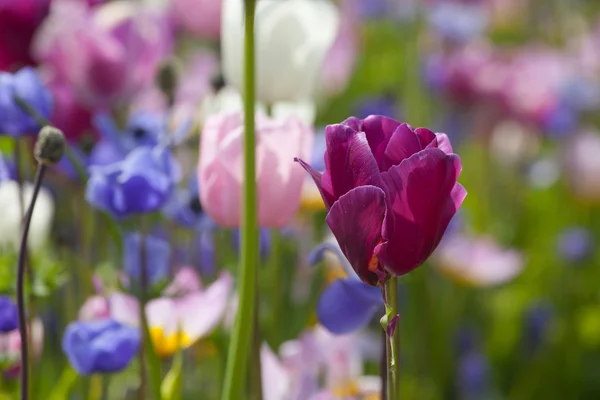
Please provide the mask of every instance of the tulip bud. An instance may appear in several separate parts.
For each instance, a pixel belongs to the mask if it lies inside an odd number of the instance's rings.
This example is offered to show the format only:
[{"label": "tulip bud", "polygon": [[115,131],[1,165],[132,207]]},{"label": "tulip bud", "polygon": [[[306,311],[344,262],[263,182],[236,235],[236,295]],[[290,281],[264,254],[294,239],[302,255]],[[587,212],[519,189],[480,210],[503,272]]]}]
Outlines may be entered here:
[{"label": "tulip bud", "polygon": [[62,157],[65,150],[66,143],[65,140],[64,135],[61,130],[51,126],[44,126],[39,133],[37,141],[34,148],[34,155],[37,161],[46,165],[53,165],[59,162]]}]

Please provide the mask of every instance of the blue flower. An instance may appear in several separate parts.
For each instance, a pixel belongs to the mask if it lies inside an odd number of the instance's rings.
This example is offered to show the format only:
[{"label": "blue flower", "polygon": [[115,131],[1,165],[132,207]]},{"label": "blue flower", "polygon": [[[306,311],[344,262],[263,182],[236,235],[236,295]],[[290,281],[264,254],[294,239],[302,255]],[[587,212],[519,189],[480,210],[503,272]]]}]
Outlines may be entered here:
[{"label": "blue flower", "polygon": [[467,4],[444,2],[436,5],[432,10],[429,16],[429,22],[433,29],[437,31],[442,36],[452,41],[462,43],[474,37],[481,35],[485,29],[487,24],[487,20],[484,8],[477,4]]},{"label": "blue flower", "polygon": [[15,97],[22,99],[30,106],[41,116],[48,119],[51,115],[53,103],[50,92],[43,85],[35,69],[29,67],[25,67],[13,74],[5,72],[0,72],[0,134],[7,134],[11,136],[18,136],[24,134],[36,134],[41,127],[34,118],[25,112],[15,101]]},{"label": "blue flower", "polygon": [[579,263],[589,256],[592,250],[593,240],[592,234],[586,229],[578,227],[572,227],[562,232],[559,236],[557,240],[559,255],[566,261],[573,263]]},{"label": "blue flower", "polygon": [[[144,240],[145,254],[145,265],[149,282],[154,283],[167,276],[169,267],[171,251],[170,245],[164,240],[151,236],[145,236]],[[127,274],[134,279],[139,281],[141,272],[140,257],[141,250],[140,247],[140,236],[137,232],[126,235],[124,246],[124,269]]]},{"label": "blue flower", "polygon": [[356,108],[356,116],[360,118],[365,118],[371,115],[385,115],[393,118],[400,119],[399,110],[393,95],[387,94],[380,96],[366,98],[359,102]]},{"label": "blue flower", "polygon": [[162,210],[163,214],[175,222],[185,227],[201,231],[212,228],[214,224],[204,212],[198,194],[198,185],[197,178],[194,173],[194,177],[190,180],[187,188],[181,188],[175,191]]},{"label": "blue flower", "polygon": [[179,180],[180,174],[179,166],[168,149],[161,146],[152,147],[144,146],[134,150],[121,161],[105,166],[90,166],[90,177],[86,190],[86,200],[95,207],[110,213],[116,217],[123,217],[133,214],[146,213],[156,211],[162,207],[171,196],[176,182]]},{"label": "blue flower", "polygon": [[549,304],[541,303],[536,303],[528,308],[524,317],[524,336],[526,349],[531,352],[537,351],[544,342],[547,337],[550,324],[553,314],[553,310]]},{"label": "blue flower", "polygon": [[166,120],[162,115],[148,112],[135,112],[130,115],[124,130],[120,130],[113,119],[106,113],[95,114],[93,122],[95,127],[101,136],[101,140],[95,145],[90,156],[90,165],[108,165],[121,160],[131,151],[138,147],[145,146],[153,147],[159,144],[160,138],[164,136],[166,131]]},{"label": "blue flower", "polygon": [[70,324],[67,328],[62,341],[62,347],[67,356],[72,367],[81,375],[88,375],[94,373],[108,373],[121,371],[129,364],[139,349],[140,343],[140,333],[138,329],[124,325],[114,320],[106,320],[89,322],[85,321],[78,321]]},{"label": "blue flower", "polygon": [[485,395],[489,388],[489,367],[488,362],[484,355],[478,352],[473,351],[462,356],[459,361],[457,375],[457,384],[461,398],[470,399],[479,399],[486,398]]},{"label": "blue flower", "polygon": [[377,311],[382,309],[383,303],[381,291],[378,287],[368,285],[362,282],[355,273],[337,246],[325,243],[313,250],[309,256],[309,263],[314,264],[322,259],[325,251],[333,251],[340,259],[350,277],[337,279],[327,287],[320,297],[317,306],[317,315],[320,323],[333,334],[346,334],[362,328],[370,322]]},{"label": "blue flower", "polygon": [[0,296],[0,332],[5,333],[10,332],[18,328],[18,312],[17,305],[13,302],[11,298],[7,296]]},{"label": "blue flower", "polygon": [[6,162],[3,157],[1,153],[0,154],[0,183],[4,180],[9,180],[11,176],[8,164]]}]

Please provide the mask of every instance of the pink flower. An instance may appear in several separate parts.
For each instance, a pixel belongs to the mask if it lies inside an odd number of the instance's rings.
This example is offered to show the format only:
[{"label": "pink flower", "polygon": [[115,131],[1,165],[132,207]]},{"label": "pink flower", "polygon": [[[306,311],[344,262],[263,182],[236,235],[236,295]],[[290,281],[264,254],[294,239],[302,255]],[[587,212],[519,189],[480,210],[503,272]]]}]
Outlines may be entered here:
[{"label": "pink flower", "polygon": [[50,15],[40,28],[34,42],[34,54],[38,60],[44,62],[55,79],[66,83],[73,88],[78,98],[88,106],[96,108],[108,107],[116,102],[129,100],[153,81],[159,61],[170,50],[171,36],[166,17],[136,4],[123,1],[115,1],[90,9],[86,4],[65,0],[53,4]]},{"label": "pink flower", "polygon": [[[20,348],[21,344],[20,335],[18,329],[12,331],[4,334],[0,334],[0,359],[3,360],[3,366],[7,366],[4,372],[7,377],[12,378],[18,377],[20,371],[21,363]],[[29,334],[31,338],[32,346],[31,352],[35,358],[40,356],[43,350],[44,328],[40,318],[34,318],[29,329]]]},{"label": "pink flower", "polygon": [[54,103],[54,110],[51,119],[52,124],[63,131],[68,140],[72,141],[76,141],[80,138],[87,132],[93,132],[91,120],[91,111],[82,105],[78,100],[75,94],[70,86],[64,83],[56,82],[50,82],[47,87],[53,95]]},{"label": "pink flower", "polygon": [[173,14],[176,21],[179,25],[192,34],[209,39],[218,39],[220,34],[221,24],[221,18],[222,0],[172,0],[172,6]]},{"label": "pink flower", "polygon": [[[304,178],[302,169],[294,163],[294,156],[300,153],[310,158],[314,134],[312,129],[294,117],[276,120],[259,114],[256,117],[256,159],[258,194],[258,219],[261,227],[282,227],[289,223],[299,207],[302,185]],[[242,144],[243,140],[243,120],[240,112],[214,115],[208,118],[203,128],[198,171],[201,202],[208,215],[220,225],[228,227],[240,227],[243,166]]]},{"label": "pink flower", "polygon": [[128,325],[139,326],[139,305],[137,299],[131,295],[119,292],[114,292],[109,296],[94,295],[88,298],[81,307],[79,312],[78,319],[84,321],[93,321],[111,318],[117,321]]}]

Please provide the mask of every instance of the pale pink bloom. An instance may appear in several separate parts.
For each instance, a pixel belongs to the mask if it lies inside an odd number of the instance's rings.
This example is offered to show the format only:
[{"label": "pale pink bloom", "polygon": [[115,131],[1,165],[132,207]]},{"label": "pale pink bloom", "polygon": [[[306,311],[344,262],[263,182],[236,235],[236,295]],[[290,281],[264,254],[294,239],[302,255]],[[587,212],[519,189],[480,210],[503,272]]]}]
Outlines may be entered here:
[{"label": "pale pink bloom", "polygon": [[[274,120],[262,115],[256,115],[256,158],[258,206],[258,220],[260,226],[279,228],[289,223],[298,209],[304,175],[301,167],[294,162],[294,157],[310,157],[314,135],[313,130],[295,117]],[[230,227],[240,227],[243,172],[243,119],[241,113],[235,112],[210,116],[203,127],[198,172],[201,202],[208,215],[221,226]]]},{"label": "pale pink bloom", "polygon": [[222,320],[226,312],[233,285],[233,279],[228,273],[223,272],[218,279],[204,290],[189,293],[179,298],[162,297],[151,301],[146,305],[146,312],[149,327],[155,348],[158,354],[165,356],[172,354],[179,348],[185,348],[193,344],[196,340],[209,334]]},{"label": "pale pink bloom", "polygon": [[456,234],[445,239],[440,245],[434,254],[433,258],[440,270],[460,282],[475,286],[491,286],[503,284],[515,278],[522,270],[524,266],[524,261],[522,256],[517,250],[501,248],[491,237],[468,237],[460,234]]},{"label": "pale pink bloom", "polygon": [[78,319],[89,321],[112,318],[124,324],[135,326],[139,326],[139,304],[137,299],[131,295],[119,292],[114,292],[108,296],[95,295],[88,298],[81,307],[79,312]]},{"label": "pale pink bloom", "polygon": [[136,3],[124,1],[113,1],[90,9],[84,2],[66,0],[53,3],[51,12],[36,34],[33,47],[34,54],[54,78],[71,86],[80,100],[90,107],[97,108],[108,107],[119,101],[128,101],[153,81],[159,61],[167,54],[170,49],[172,40],[166,16]]},{"label": "pale pink bloom", "polygon": [[340,8],[340,24],[336,39],[325,57],[321,78],[322,85],[321,90],[330,95],[334,95],[343,91],[346,87],[353,73],[356,62],[358,51],[358,17],[354,6],[351,1],[346,1],[341,3]]},{"label": "pale pink bloom", "polygon": [[[19,330],[17,329],[7,333],[0,334],[0,359],[5,367],[6,365],[5,373],[7,377],[16,378],[19,374],[21,363],[21,359],[20,350],[21,342]],[[39,318],[34,318],[29,330],[32,347],[31,352],[36,359],[41,356],[43,348],[44,334],[44,328],[42,322]]]},{"label": "pale pink bloom", "polygon": [[202,289],[202,284],[199,276],[194,267],[186,266],[180,268],[172,281],[163,292],[164,295],[169,296],[174,296],[178,295],[180,296],[201,291]]},{"label": "pale pink bloom", "polygon": [[172,8],[174,17],[177,23],[187,31],[202,38],[213,39],[218,39],[220,34],[221,24],[221,18],[222,0],[172,0]]}]

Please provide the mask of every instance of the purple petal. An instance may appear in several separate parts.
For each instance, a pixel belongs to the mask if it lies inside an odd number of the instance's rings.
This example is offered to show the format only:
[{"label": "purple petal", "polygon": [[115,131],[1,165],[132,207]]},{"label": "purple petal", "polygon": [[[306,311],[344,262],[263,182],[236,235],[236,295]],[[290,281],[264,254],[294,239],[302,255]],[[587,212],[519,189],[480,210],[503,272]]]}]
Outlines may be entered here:
[{"label": "purple petal", "polygon": [[391,167],[399,164],[403,160],[422,150],[424,147],[421,143],[419,138],[407,124],[401,124],[393,134],[385,150],[381,165],[382,171],[386,171]]},{"label": "purple petal", "polygon": [[449,137],[444,133],[438,133],[437,135],[436,133],[437,141],[437,147],[443,151],[447,154],[451,154],[453,153],[453,149],[451,145]]},{"label": "purple petal", "polygon": [[366,132],[367,139],[374,155],[382,171],[385,169],[382,168],[382,161],[384,158],[384,154],[390,140],[395,131],[402,123],[391,118],[376,115],[372,115],[363,120],[362,125],[362,131]]},{"label": "purple petal", "polygon": [[426,128],[418,128],[414,131],[417,136],[420,142],[421,148],[422,149],[426,148],[430,143],[434,142],[436,138],[436,134],[430,130]]},{"label": "purple petal", "polygon": [[362,186],[351,190],[336,201],[333,205],[326,219],[343,252],[360,278],[366,283],[373,285],[377,285],[378,279],[374,271],[369,269],[375,247],[381,240],[381,231],[386,212],[385,195],[382,189],[374,186]]},{"label": "purple petal", "polygon": [[326,143],[325,162],[326,170],[322,177],[322,186],[331,187],[333,196],[335,200],[354,187],[352,174],[347,168],[349,148],[353,137],[358,133],[348,126],[338,124],[326,126]]},{"label": "purple petal", "polygon": [[462,186],[456,189],[456,181],[460,172],[460,159],[454,154],[448,155],[439,149],[432,148],[420,152],[403,161],[399,166],[394,166],[386,173],[382,173],[382,179],[385,183],[388,211],[382,236],[385,241],[376,250],[377,255],[388,269],[398,275],[404,274],[421,265],[438,244],[451,218],[464,198],[465,193]]},{"label": "purple petal", "polygon": [[366,325],[372,318],[374,314],[383,304],[381,292],[378,287],[370,286],[356,279],[337,279],[323,292],[317,306],[317,313],[320,323],[331,332],[335,334],[345,334],[359,329]]},{"label": "purple petal", "polygon": [[329,210],[335,199],[330,183],[325,186],[323,184],[322,173],[316,170],[311,166],[298,157],[293,159],[300,164],[311,176],[319,191],[323,200],[327,210]]}]

